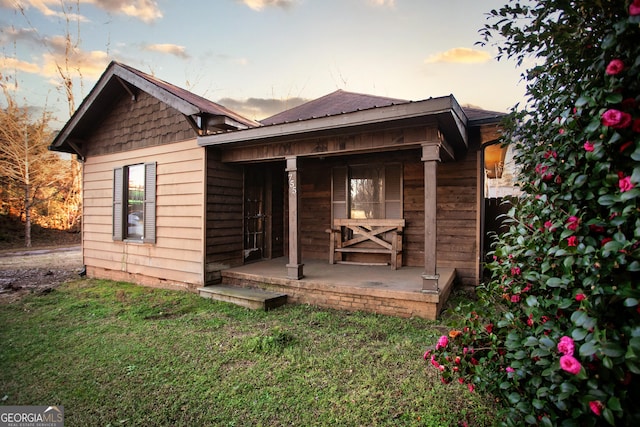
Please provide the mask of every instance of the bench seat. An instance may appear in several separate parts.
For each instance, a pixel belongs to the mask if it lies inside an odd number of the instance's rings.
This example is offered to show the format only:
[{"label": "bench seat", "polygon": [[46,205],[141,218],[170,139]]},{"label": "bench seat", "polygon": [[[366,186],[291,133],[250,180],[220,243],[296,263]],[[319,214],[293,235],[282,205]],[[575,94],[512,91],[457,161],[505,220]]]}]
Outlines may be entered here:
[{"label": "bench seat", "polygon": [[380,263],[349,261],[343,260],[343,254],[353,253],[366,254],[387,254],[391,257],[388,264],[394,270],[402,266],[402,232],[405,225],[405,219],[334,219],[332,228],[326,231],[330,233],[330,249],[329,260],[331,264],[340,263],[371,265],[379,265]]}]

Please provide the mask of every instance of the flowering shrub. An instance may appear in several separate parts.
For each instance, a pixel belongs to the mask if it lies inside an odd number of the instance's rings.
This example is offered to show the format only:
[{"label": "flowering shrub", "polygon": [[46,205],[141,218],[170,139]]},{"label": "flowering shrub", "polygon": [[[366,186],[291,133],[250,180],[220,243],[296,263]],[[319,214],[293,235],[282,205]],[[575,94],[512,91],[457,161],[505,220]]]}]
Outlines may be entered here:
[{"label": "flowering shrub", "polygon": [[497,418],[505,425],[640,425],[640,288],[640,81],[640,0],[533,0],[522,4],[514,2],[489,13],[491,22],[482,32],[485,42],[501,37],[498,58],[509,57],[521,64],[530,56],[536,56],[536,64],[524,74],[529,98],[522,111],[515,109],[506,125],[504,140],[515,145],[521,173],[518,181],[524,195],[514,202],[506,223],[508,230],[497,238],[488,268],[492,279],[478,288],[478,301],[456,308],[462,315],[461,323],[424,355],[426,360],[440,371],[443,383],[457,381],[493,394],[504,408]]}]

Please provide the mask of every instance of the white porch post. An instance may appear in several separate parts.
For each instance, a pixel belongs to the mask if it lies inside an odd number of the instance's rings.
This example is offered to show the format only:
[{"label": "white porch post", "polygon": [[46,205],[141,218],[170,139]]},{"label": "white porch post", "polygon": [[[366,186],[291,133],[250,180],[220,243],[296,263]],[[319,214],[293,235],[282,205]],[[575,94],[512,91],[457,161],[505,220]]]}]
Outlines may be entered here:
[{"label": "white porch post", "polygon": [[287,277],[296,280],[303,278],[303,265],[301,262],[301,250],[299,224],[299,203],[300,199],[299,190],[299,172],[297,164],[297,157],[286,157],[286,171],[288,174],[288,202],[289,224],[289,262],[287,265]]},{"label": "white porch post", "polygon": [[422,160],[424,164],[424,255],[424,267],[422,291],[429,293],[439,293],[438,281],[439,277],[437,271],[437,223],[436,219],[437,211],[437,165],[440,160],[440,149],[441,143],[438,139],[422,144]]}]

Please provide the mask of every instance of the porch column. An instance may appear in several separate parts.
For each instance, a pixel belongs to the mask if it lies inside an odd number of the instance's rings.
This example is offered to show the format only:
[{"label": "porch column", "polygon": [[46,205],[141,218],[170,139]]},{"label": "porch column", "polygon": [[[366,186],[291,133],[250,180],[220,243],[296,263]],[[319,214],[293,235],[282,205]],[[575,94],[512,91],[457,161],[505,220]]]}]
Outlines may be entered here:
[{"label": "porch column", "polygon": [[286,157],[286,172],[288,172],[288,201],[289,227],[289,262],[287,265],[287,278],[298,280],[303,278],[303,265],[301,262],[301,253],[299,215],[299,202],[300,198],[299,191],[299,171],[297,165],[297,157]]},{"label": "porch column", "polygon": [[436,219],[437,211],[437,165],[440,160],[440,143],[438,140],[422,144],[422,160],[424,164],[424,228],[425,232],[424,239],[424,272],[422,275],[422,291],[429,293],[439,293],[438,282],[439,276],[437,272],[437,223]]}]

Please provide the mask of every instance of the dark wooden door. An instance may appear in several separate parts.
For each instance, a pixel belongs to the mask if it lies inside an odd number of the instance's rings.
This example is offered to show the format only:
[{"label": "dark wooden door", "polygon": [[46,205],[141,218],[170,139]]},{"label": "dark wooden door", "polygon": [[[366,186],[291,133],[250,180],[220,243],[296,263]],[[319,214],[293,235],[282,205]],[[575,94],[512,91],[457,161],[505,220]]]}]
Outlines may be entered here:
[{"label": "dark wooden door", "polygon": [[267,216],[265,200],[265,186],[264,171],[247,168],[245,175],[244,204],[244,261],[262,260],[265,256],[266,228],[266,220]]}]

